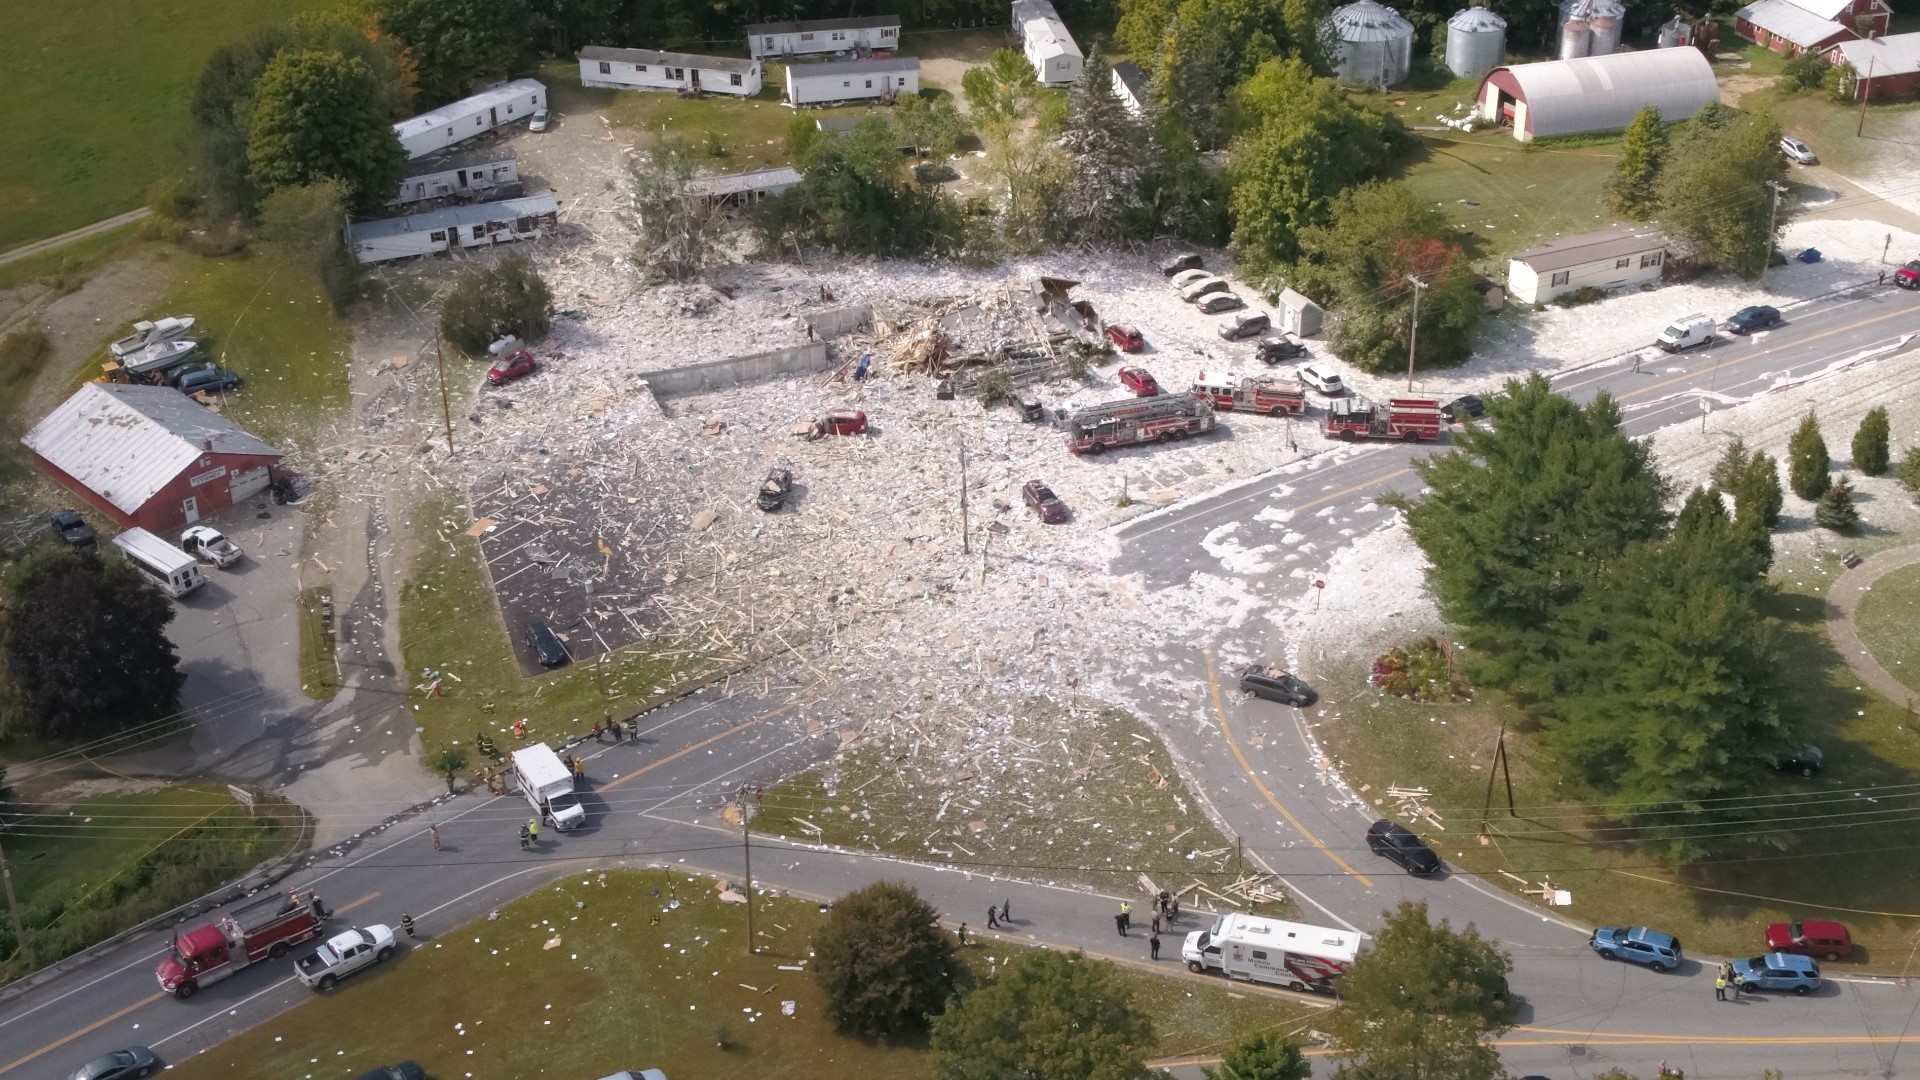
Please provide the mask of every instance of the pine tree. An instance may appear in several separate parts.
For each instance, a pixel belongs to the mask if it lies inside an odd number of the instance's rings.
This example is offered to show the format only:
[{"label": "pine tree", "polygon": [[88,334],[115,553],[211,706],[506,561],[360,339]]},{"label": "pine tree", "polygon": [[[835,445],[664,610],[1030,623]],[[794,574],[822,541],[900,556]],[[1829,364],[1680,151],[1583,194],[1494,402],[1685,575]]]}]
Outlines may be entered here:
[{"label": "pine tree", "polygon": [[1779,463],[1773,456],[1756,450],[1748,462],[1739,488],[1735,493],[1742,521],[1748,520],[1749,511],[1745,508],[1751,506],[1757,524],[1766,530],[1778,527],[1784,505],[1784,493],[1779,476]]},{"label": "pine tree", "polygon": [[1657,107],[1647,106],[1638,113],[1623,135],[1620,155],[1613,178],[1607,184],[1605,198],[1608,207],[1623,216],[1638,221],[1648,221],[1660,210],[1656,185],[1667,150],[1668,136]]},{"label": "pine tree", "polygon": [[1879,476],[1887,470],[1890,462],[1890,422],[1885,406],[1876,406],[1865,414],[1853,438],[1851,446],[1854,467],[1866,476]]},{"label": "pine tree", "polygon": [[1082,237],[1097,244],[1110,244],[1137,234],[1143,223],[1143,185],[1150,163],[1143,151],[1149,139],[1143,125],[1114,93],[1103,48],[1096,44],[1086,59],[1085,74],[1068,92],[1068,126],[1061,143],[1073,160],[1073,171],[1064,193],[1064,207],[1070,228]]},{"label": "pine tree", "polygon": [[1834,482],[1820,498],[1815,511],[1815,520],[1818,525],[1838,533],[1850,535],[1857,531],[1860,523],[1860,517],[1853,500],[1853,490],[1847,480],[1843,477]]},{"label": "pine tree", "polygon": [[1831,482],[1828,471],[1830,463],[1828,451],[1820,431],[1815,413],[1811,409],[1789,441],[1789,485],[1797,496],[1810,501],[1820,498],[1828,489]]},{"label": "pine tree", "polygon": [[1911,494],[1920,496],[1920,445],[1908,448],[1896,472],[1896,480]]}]

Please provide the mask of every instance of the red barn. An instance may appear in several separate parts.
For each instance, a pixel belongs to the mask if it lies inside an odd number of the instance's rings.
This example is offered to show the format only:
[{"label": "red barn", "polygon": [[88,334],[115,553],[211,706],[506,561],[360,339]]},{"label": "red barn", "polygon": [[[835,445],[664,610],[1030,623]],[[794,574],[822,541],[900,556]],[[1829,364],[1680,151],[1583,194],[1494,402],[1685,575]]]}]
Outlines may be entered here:
[{"label": "red barn", "polygon": [[1853,100],[1865,99],[1874,101],[1913,97],[1920,93],[1920,32],[1879,37],[1871,40],[1844,41],[1826,50],[1826,56],[1830,63],[1851,65],[1856,75]]},{"label": "red barn", "polygon": [[283,455],[227,418],[209,410],[175,389],[158,386],[92,383],[85,386],[28,432],[21,440],[33,453],[36,465],[124,527],[138,526],[164,536],[261,492],[273,481]]},{"label": "red barn", "polygon": [[1796,56],[1806,51],[1823,52],[1841,41],[1882,36],[1887,32],[1892,12],[1884,0],[1757,0],[1739,9],[1735,18],[1735,29],[1739,35],[1779,53]]}]

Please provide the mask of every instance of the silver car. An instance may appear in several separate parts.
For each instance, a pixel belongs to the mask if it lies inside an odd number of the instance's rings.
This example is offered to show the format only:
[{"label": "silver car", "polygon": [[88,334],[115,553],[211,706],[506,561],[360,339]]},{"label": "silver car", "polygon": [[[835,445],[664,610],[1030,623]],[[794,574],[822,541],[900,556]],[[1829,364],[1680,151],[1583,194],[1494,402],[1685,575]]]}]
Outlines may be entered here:
[{"label": "silver car", "polygon": [[1212,293],[1229,291],[1231,287],[1229,282],[1222,278],[1211,277],[1188,286],[1181,291],[1182,299],[1190,303],[1196,302],[1202,297]]},{"label": "silver car", "polygon": [[1807,144],[1798,138],[1789,135],[1782,138],[1779,144],[1782,151],[1788,158],[1797,163],[1804,165],[1813,165],[1819,163],[1819,159]]}]

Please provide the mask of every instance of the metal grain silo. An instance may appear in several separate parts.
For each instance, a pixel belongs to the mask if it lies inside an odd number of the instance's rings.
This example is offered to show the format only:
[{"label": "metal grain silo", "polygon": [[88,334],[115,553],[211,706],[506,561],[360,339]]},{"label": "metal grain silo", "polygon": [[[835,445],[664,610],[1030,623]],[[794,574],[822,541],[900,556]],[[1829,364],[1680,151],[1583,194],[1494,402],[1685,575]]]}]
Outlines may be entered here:
[{"label": "metal grain silo", "polygon": [[1410,72],[1414,30],[1409,22],[1393,10],[1373,0],[1358,0],[1334,11],[1328,20],[1339,41],[1339,55],[1335,76],[1343,82],[1364,83],[1384,87],[1403,81]]},{"label": "metal grain silo", "polygon": [[1587,0],[1586,15],[1591,36],[1588,55],[1607,55],[1618,51],[1621,41],[1625,9],[1624,5],[1616,0]]},{"label": "metal grain silo", "polygon": [[1558,59],[1565,60],[1582,58],[1588,55],[1590,44],[1590,29],[1585,13],[1587,0],[1563,0],[1560,11],[1560,22]]},{"label": "metal grain silo", "polygon": [[1484,7],[1475,6],[1458,12],[1449,20],[1445,52],[1445,66],[1459,78],[1478,77],[1504,62],[1506,20]]},{"label": "metal grain silo", "polygon": [[1660,27],[1657,34],[1657,45],[1661,48],[1669,48],[1688,45],[1692,40],[1692,26],[1683,15],[1675,15],[1672,19]]}]

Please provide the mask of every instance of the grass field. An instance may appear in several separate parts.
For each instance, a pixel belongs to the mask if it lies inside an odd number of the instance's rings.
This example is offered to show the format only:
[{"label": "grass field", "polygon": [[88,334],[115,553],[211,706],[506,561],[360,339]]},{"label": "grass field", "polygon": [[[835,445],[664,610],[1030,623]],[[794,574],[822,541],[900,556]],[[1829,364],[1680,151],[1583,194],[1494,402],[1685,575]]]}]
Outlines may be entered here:
[{"label": "grass field", "polygon": [[1506,129],[1489,129],[1474,134],[1422,132],[1422,150],[1402,177],[1413,190],[1435,201],[1457,227],[1468,235],[1468,251],[1475,263],[1497,280],[1504,280],[1506,256],[1554,237],[1605,228],[1616,222],[1600,204],[1600,195],[1617,159],[1617,144],[1611,141],[1560,146],[1531,146],[1517,142]]},{"label": "grass field", "polygon": [[168,166],[172,146],[183,129],[192,88],[207,55],[259,27],[304,11],[333,5],[331,0],[211,0],[161,7],[142,0],[92,0],[84,5],[36,7],[31,18],[16,19],[7,63],[20,94],[0,119],[0,232],[0,251],[75,228],[141,205],[149,184]]},{"label": "grass field", "polygon": [[529,677],[520,674],[474,539],[464,535],[469,520],[451,494],[433,499],[414,512],[407,528],[424,543],[409,567],[400,598],[401,648],[411,683],[427,668],[441,679],[442,695],[428,696],[415,689],[408,694],[429,751],[451,745],[471,747],[476,730],[487,728],[501,746],[513,746],[505,731],[514,719],[528,717],[532,739],[553,740],[568,734],[583,734],[606,713],[629,715],[670,696],[679,687],[710,679],[685,663],[663,660],[646,646],[621,650],[599,660]]},{"label": "grass field", "polygon": [[320,586],[303,590],[299,598],[299,649],[302,690],[310,698],[317,701],[330,701],[336,696],[338,689],[338,671],[335,658],[335,637],[328,630],[326,612],[331,608],[332,586]]},{"label": "grass field", "polygon": [[1876,581],[1859,606],[1856,621],[1862,638],[1877,660],[1893,675],[1920,694],[1920,564],[1891,572]]},{"label": "grass field", "polygon": [[[1903,825],[1803,831],[1789,835],[1786,849],[1743,851],[1673,872],[1636,848],[1593,842],[1592,828],[1604,824],[1554,787],[1530,720],[1497,693],[1486,692],[1469,705],[1414,704],[1364,688],[1365,664],[1353,664],[1329,682],[1352,693],[1328,693],[1328,718],[1315,731],[1353,787],[1426,786],[1447,830],[1430,838],[1448,861],[1513,889],[1500,870],[1519,874],[1533,887],[1548,879],[1574,896],[1570,917],[1592,923],[1644,923],[1668,930],[1702,952],[1738,955],[1754,950],[1766,923],[1788,918],[1829,917],[1845,921],[1865,948],[1861,957],[1839,963],[1838,970],[1917,971],[1920,961],[1910,949],[1913,921],[1885,914],[1913,912],[1920,871],[1911,860],[1869,854],[1908,843]],[[1817,793],[1842,800],[1833,814],[1853,809],[1846,793],[1908,782],[1920,767],[1920,743],[1904,710],[1864,692],[1824,635],[1824,592],[1835,566],[1775,573],[1782,590],[1767,609],[1783,626],[1780,709],[1826,752],[1825,774],[1807,781],[1782,775],[1774,791]],[[1508,815],[1503,784],[1495,784],[1489,841],[1476,841],[1497,734],[1504,723],[1518,815]]]},{"label": "grass field", "polygon": [[45,281],[60,289],[78,284],[77,278],[109,255],[114,254],[136,240],[142,227],[142,223],[134,223],[81,239],[49,251],[0,265],[0,291],[33,281]]},{"label": "grass field", "polygon": [[[769,1080],[839,1080],[852,1074],[908,1080],[931,1076],[930,1061],[918,1046],[865,1042],[837,1035],[823,1018],[824,998],[807,966],[810,940],[823,917],[814,903],[767,897],[755,899],[759,954],[747,956],[742,909],[717,902],[711,881],[659,870],[576,874],[502,909],[499,918],[450,929],[422,924],[426,938],[393,962],[356,977],[336,990],[171,1068],[172,1075],[185,1078],[248,1076],[346,1076],[403,1058],[417,1059],[433,1076],[595,1077],[625,1068],[664,1067],[674,1077],[748,1075]],[[1243,1032],[1291,1022],[1304,1007],[1200,980],[1123,971],[1159,1026],[1159,1054],[1205,1049]],[[968,948],[962,961],[975,978],[985,976],[987,950]]]}]

